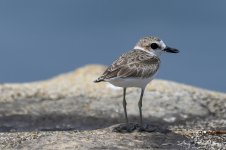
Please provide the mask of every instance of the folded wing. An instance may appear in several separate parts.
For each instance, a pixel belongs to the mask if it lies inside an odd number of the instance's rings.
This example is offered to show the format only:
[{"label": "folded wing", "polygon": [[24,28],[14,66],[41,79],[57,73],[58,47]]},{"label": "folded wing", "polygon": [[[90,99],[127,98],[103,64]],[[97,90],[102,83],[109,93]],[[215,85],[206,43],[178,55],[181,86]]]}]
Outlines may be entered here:
[{"label": "folded wing", "polygon": [[122,55],[116,60],[114,61],[112,65],[108,67],[101,77],[100,77],[94,82],[97,82],[109,80],[113,78],[126,78],[130,77],[139,78],[146,78],[150,77],[156,73],[159,67],[160,63],[160,61],[158,57],[150,55],[149,53],[139,50],[133,50],[129,52]]}]

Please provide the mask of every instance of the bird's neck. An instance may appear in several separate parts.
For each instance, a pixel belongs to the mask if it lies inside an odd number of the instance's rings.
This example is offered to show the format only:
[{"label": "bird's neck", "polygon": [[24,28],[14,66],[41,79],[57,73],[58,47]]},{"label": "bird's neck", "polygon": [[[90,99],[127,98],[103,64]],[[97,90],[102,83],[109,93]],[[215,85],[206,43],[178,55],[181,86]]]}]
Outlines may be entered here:
[{"label": "bird's neck", "polygon": [[134,48],[135,49],[143,50],[144,51],[148,52],[148,50],[147,50],[142,47],[136,45]]},{"label": "bird's neck", "polygon": [[143,51],[153,56],[160,57],[161,53],[162,52],[154,51],[150,51],[146,49],[144,49],[144,48],[139,46],[135,46],[134,49],[142,50]]}]

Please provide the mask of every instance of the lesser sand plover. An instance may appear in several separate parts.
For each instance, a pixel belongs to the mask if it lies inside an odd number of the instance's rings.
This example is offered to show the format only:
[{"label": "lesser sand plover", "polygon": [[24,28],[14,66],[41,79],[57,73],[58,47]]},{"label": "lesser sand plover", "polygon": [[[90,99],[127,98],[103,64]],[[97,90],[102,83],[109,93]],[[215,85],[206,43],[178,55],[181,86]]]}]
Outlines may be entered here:
[{"label": "lesser sand plover", "polygon": [[131,87],[136,87],[141,88],[141,93],[140,98],[138,104],[140,116],[140,129],[144,129],[142,118],[142,100],[144,92],[146,86],[154,77],[158,71],[160,66],[160,56],[163,52],[176,53],[180,52],[177,49],[166,46],[164,42],[158,38],[153,36],[148,36],[140,39],[133,49],[128,52],[123,54],[109,66],[103,74],[97,79],[93,82],[101,82],[103,81],[111,83],[115,86],[123,88],[123,105],[126,122],[126,129],[129,129],[129,125],[128,120],[126,106],[127,105],[126,100],[126,88]]}]

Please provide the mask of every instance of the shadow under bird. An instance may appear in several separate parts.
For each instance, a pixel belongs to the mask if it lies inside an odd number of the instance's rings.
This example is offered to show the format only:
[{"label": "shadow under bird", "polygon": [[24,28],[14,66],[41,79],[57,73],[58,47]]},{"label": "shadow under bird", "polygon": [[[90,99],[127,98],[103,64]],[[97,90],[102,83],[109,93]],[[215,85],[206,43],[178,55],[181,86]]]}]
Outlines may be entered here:
[{"label": "shadow under bird", "polygon": [[132,128],[128,121],[126,106],[127,105],[126,100],[126,89],[129,87],[134,87],[141,88],[141,93],[140,98],[138,103],[140,118],[140,122],[139,129],[142,131],[149,130],[147,125],[143,125],[142,114],[142,100],[146,85],[154,78],[159,69],[160,65],[160,55],[165,52],[172,53],[178,53],[179,50],[169,47],[160,39],[156,37],[152,36],[148,36],[140,39],[133,49],[123,54],[111,64],[99,78],[93,82],[102,82],[102,81],[111,83],[115,86],[123,88],[123,105],[125,116],[126,122],[125,126],[121,126],[117,128],[117,131],[125,130],[130,131],[135,128],[132,125]]}]

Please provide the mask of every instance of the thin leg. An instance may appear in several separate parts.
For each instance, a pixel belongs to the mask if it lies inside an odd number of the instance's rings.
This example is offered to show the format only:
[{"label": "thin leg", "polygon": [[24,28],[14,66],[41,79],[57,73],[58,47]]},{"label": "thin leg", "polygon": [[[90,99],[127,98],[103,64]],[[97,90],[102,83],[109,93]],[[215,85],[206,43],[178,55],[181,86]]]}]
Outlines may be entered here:
[{"label": "thin leg", "polygon": [[125,116],[127,126],[128,124],[128,119],[127,114],[126,105],[127,105],[125,97],[126,97],[126,88],[123,88],[123,105]]},{"label": "thin leg", "polygon": [[126,102],[126,88],[123,88],[123,106],[125,115],[126,123],[127,124],[123,124],[118,126],[113,129],[114,133],[115,132],[125,133],[134,131],[137,127],[136,125],[128,122],[127,112],[126,107],[127,103]]},{"label": "thin leg", "polygon": [[113,131],[116,132],[121,132],[119,133],[124,132],[122,133],[128,132],[132,132],[137,129],[141,132],[152,132],[156,130],[156,128],[151,127],[153,126],[147,125],[143,125],[142,116],[142,101],[144,93],[144,90],[146,89],[141,89],[141,93],[139,102],[138,103],[139,110],[140,116],[140,125],[135,124],[131,123],[128,123],[127,113],[126,108],[126,98],[125,100],[126,92],[126,88],[124,88],[123,91],[123,105],[125,116],[126,121],[126,125],[124,124],[125,125],[120,125],[114,128]]},{"label": "thin leg", "polygon": [[141,89],[141,93],[139,102],[138,103],[139,110],[140,114],[140,127],[144,126],[143,125],[142,114],[142,102],[144,91],[144,89]]},{"label": "thin leg", "polygon": [[141,132],[152,132],[156,130],[156,128],[149,125],[143,125],[142,116],[142,101],[144,93],[144,90],[146,89],[141,89],[141,93],[139,102],[138,103],[139,110],[140,116],[140,125],[135,124],[131,123],[128,123],[127,113],[126,109],[126,105],[127,105],[125,97],[126,95],[126,88],[124,88],[123,91],[123,106],[125,115],[126,123],[127,124],[120,125],[114,128],[113,131],[114,132],[126,133],[127,132],[132,132],[137,129]]}]

